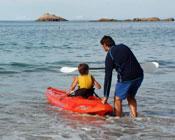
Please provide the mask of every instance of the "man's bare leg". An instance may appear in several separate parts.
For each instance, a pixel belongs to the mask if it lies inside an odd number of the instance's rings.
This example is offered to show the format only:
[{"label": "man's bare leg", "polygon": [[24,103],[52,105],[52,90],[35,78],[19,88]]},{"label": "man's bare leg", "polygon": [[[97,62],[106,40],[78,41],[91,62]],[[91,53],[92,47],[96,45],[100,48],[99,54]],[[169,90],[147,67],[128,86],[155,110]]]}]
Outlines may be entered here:
[{"label": "man's bare leg", "polygon": [[137,102],[135,98],[131,97],[127,97],[128,104],[130,108],[131,116],[132,117],[134,118],[137,117]]},{"label": "man's bare leg", "polygon": [[122,115],[122,101],[119,97],[115,96],[114,107],[115,105],[115,113],[117,117],[121,117]]}]

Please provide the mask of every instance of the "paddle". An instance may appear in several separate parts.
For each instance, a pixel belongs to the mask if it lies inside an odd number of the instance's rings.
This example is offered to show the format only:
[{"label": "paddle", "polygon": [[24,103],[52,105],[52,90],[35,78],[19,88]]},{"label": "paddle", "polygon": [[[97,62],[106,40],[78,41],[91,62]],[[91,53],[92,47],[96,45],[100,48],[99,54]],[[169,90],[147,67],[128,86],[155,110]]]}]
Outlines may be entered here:
[{"label": "paddle", "polygon": [[[144,62],[146,63],[141,63],[141,66],[145,73],[152,73],[156,71],[159,67],[159,63],[157,62]],[[61,72],[66,73],[70,73],[78,70],[78,68],[76,67],[62,67],[60,70]],[[93,67],[88,69],[93,70],[97,70],[106,69],[103,67],[96,67],[98,68]]]}]

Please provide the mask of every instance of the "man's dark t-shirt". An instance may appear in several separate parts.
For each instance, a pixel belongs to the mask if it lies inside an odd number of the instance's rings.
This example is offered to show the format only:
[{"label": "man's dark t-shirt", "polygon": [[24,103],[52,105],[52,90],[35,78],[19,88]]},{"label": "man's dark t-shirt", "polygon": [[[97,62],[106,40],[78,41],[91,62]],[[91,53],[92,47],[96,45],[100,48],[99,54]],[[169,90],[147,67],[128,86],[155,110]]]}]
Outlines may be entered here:
[{"label": "man's dark t-shirt", "polygon": [[111,87],[112,73],[113,69],[117,69],[116,70],[118,74],[117,76],[118,78],[118,82],[130,81],[136,79],[140,77],[143,77],[143,71],[140,65],[135,56],[132,52],[127,46],[123,44],[119,44],[119,45],[112,46],[108,52],[106,56],[105,63],[105,73],[104,90],[104,95],[107,99],[109,97],[110,87]]}]

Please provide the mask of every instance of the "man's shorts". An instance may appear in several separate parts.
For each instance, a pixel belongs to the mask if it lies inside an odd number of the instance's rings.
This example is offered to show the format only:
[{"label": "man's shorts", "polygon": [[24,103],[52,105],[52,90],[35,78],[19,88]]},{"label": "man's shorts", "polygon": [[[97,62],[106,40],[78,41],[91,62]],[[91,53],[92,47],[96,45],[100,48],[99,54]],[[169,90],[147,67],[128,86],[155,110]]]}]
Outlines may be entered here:
[{"label": "man's shorts", "polygon": [[138,89],[139,89],[140,86],[143,80],[143,77],[139,78],[138,78],[134,80],[122,82],[118,82],[116,85],[115,92],[115,96],[119,97],[122,101],[123,100],[127,98],[128,96],[133,97],[135,97],[136,94]]}]

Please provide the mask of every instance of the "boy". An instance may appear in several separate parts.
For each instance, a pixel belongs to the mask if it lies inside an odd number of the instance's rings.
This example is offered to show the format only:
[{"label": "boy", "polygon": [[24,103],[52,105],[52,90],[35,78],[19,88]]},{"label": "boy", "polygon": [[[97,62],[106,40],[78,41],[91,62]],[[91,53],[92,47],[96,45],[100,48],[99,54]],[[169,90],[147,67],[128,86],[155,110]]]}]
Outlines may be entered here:
[{"label": "boy", "polygon": [[74,77],[74,78],[69,91],[68,94],[69,95],[71,95],[74,90],[76,87],[77,86],[78,86],[78,90],[76,90],[74,95],[72,96],[82,96],[84,98],[88,98],[89,96],[93,96],[94,92],[94,86],[98,89],[102,88],[101,87],[101,86],[95,79],[90,73],[89,75],[89,66],[87,64],[83,63],[78,65],[78,70],[80,74],[79,76]]}]

